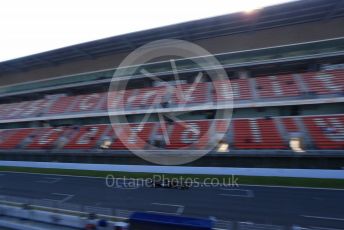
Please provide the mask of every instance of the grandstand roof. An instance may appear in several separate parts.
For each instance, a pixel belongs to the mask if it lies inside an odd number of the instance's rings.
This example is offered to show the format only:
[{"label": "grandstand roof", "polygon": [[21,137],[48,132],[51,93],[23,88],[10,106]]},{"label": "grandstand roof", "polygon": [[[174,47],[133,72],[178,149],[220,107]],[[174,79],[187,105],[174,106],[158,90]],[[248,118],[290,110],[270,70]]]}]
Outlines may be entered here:
[{"label": "grandstand roof", "polygon": [[262,9],[255,13],[248,15],[244,13],[237,13],[193,21],[126,34],[93,41],[32,55],[2,62],[0,62],[0,74],[7,72],[20,71],[24,71],[36,67],[51,66],[75,60],[91,59],[110,54],[124,52],[132,50],[148,42],[160,39],[170,38],[181,39],[190,41],[247,32],[283,26],[330,19],[344,16],[344,1],[340,0],[301,0],[267,7]]}]

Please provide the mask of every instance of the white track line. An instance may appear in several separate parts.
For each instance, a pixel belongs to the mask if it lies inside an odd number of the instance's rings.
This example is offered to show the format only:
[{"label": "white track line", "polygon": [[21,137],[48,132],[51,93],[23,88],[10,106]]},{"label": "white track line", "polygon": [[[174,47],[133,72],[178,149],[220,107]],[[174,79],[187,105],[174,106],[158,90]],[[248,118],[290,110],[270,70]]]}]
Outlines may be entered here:
[{"label": "white track line", "polygon": [[[174,214],[180,215],[184,212],[184,208],[186,208],[182,205],[173,204],[159,203],[152,203],[152,205],[163,206],[167,206],[177,208],[176,213],[173,213]],[[170,214],[172,214],[170,213],[164,212],[150,211],[149,212],[157,213]]]},{"label": "white track line", "polygon": [[301,215],[302,217],[311,218],[318,219],[331,220],[340,221],[344,221],[344,218],[327,217],[316,216],[306,215],[305,215]]},{"label": "white track line", "polygon": [[65,198],[59,200],[53,199],[44,199],[42,200],[52,201],[56,202],[63,203],[73,198],[75,195],[71,194],[54,193],[52,193],[52,194],[52,195],[57,196],[65,196]]},{"label": "white track line", "polygon": [[[222,193],[217,195],[225,196],[238,197],[253,198],[254,196],[254,194],[252,190],[238,189],[227,189],[224,188],[220,190],[227,191],[227,193]],[[245,193],[246,194],[239,195],[241,194],[233,194],[229,193],[232,191],[241,191]]]},{"label": "white track line", "polygon": [[228,194],[222,193],[217,195],[221,196],[236,197],[252,198],[253,198],[253,196],[246,194],[248,195],[240,195]]},{"label": "white track line", "polygon": [[67,201],[73,198],[75,195],[69,194],[56,193],[52,193],[53,195],[62,196],[67,196],[65,198],[60,201],[62,203]]},{"label": "white track line", "polygon": [[328,188],[310,187],[296,186],[292,186],[274,185],[263,185],[239,184],[239,188],[240,186],[247,187],[258,187],[275,188],[279,188],[296,189],[304,189],[315,190],[319,190],[340,191],[344,191],[344,189],[338,188]]},{"label": "white track line", "polygon": [[40,183],[52,184],[56,183],[62,180],[62,178],[44,177],[46,178],[42,178],[45,180],[39,180],[35,182]]},{"label": "white track line", "polygon": [[321,227],[311,226],[310,228],[313,230],[344,230],[342,229],[333,228],[329,228]]}]

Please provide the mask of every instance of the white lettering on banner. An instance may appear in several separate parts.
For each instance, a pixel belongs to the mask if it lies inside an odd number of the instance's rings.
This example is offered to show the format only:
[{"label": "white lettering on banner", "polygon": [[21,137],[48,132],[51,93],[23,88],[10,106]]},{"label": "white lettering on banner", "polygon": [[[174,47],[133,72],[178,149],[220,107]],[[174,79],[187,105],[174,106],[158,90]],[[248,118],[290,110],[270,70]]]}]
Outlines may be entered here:
[{"label": "white lettering on banner", "polygon": [[52,101],[48,100],[44,99],[46,100],[38,100],[33,102],[27,106],[25,110],[22,114],[25,116],[31,115],[39,111],[43,110],[49,106],[51,102]]},{"label": "white lettering on banner", "polygon": [[229,99],[232,97],[230,88],[227,82],[223,82],[222,84],[218,84],[215,89],[215,92],[216,94],[221,96],[222,98]]},{"label": "white lettering on banner", "polygon": [[340,91],[342,89],[342,85],[338,84],[334,84],[336,83],[332,80],[334,80],[334,76],[330,75],[325,75],[321,74],[323,75],[317,75],[315,78],[323,83],[323,84],[328,90],[335,91]]},{"label": "white lettering on banner", "polygon": [[136,125],[130,128],[130,135],[128,139],[128,143],[131,144],[135,144],[137,141],[137,134],[143,130],[144,129],[144,125],[142,128],[140,125]]},{"label": "white lettering on banner", "polygon": [[[136,98],[136,96],[134,95],[130,95],[127,100],[126,102],[125,100],[125,104],[129,103],[127,104],[129,104],[133,102]],[[131,92],[132,93],[134,93],[133,89]]]},{"label": "white lettering on banner", "polygon": [[140,100],[141,98],[141,100],[140,104],[143,105],[141,104],[146,104],[149,99],[150,98],[154,96],[154,97],[157,96],[158,96],[157,93],[157,91],[147,91],[149,92],[145,92],[142,96],[142,99],[140,94],[138,97],[139,97],[138,99]]},{"label": "white lettering on banner", "polygon": [[16,103],[9,107],[10,111],[8,111],[7,117],[14,117],[22,113],[26,106],[27,103],[28,105],[28,102],[19,102],[21,103]]},{"label": "white lettering on banner", "polygon": [[184,96],[184,100],[187,102],[193,101],[195,98],[193,95],[194,90],[195,92],[196,87],[190,87],[187,91]]},{"label": "white lettering on banner", "polygon": [[89,127],[89,131],[88,131],[85,133],[78,139],[77,144],[89,144],[90,142],[90,138],[94,137],[96,136],[99,129],[97,128],[99,127]]},{"label": "white lettering on banner", "polygon": [[274,94],[279,96],[283,95],[283,91],[279,81],[278,81],[276,76],[270,76],[269,79],[271,83]]},{"label": "white lettering on banner", "polygon": [[124,105],[125,104],[120,102],[123,102],[124,98],[124,91],[117,91],[119,92],[114,93],[116,92],[111,92],[111,97],[110,97],[112,101],[110,103],[110,109],[114,109],[118,107],[122,104]]},{"label": "white lettering on banner", "polygon": [[254,119],[250,119],[249,122],[250,123],[250,127],[252,134],[254,142],[258,143],[262,142],[261,137],[261,133],[258,125],[256,120]]},{"label": "white lettering on banner", "polygon": [[79,105],[79,109],[84,110],[86,110],[95,106],[97,102],[97,99],[99,99],[99,94],[90,94],[92,95],[84,96],[81,100]]},{"label": "white lettering on banner", "polygon": [[314,118],[314,121],[318,127],[320,127],[325,132],[323,132],[325,136],[333,141],[344,141],[344,124],[341,122],[336,118],[329,118],[328,122],[326,122],[326,120],[322,118]]},{"label": "white lettering on banner", "polygon": [[[240,95],[239,84],[234,82],[232,82],[233,96],[236,97],[240,97]],[[222,89],[221,90],[222,92]]]},{"label": "white lettering on banner", "polygon": [[195,98],[192,95],[193,89],[191,88],[187,90],[185,89],[180,89],[177,87],[176,86],[173,90],[173,95],[175,98],[175,100],[183,102],[189,102]]},{"label": "white lettering on banner", "polygon": [[53,141],[55,139],[51,137],[53,134],[53,133],[57,132],[57,131],[53,129],[50,129],[46,132],[39,138],[38,143],[38,144],[43,145],[47,144]]},{"label": "white lettering on banner", "polygon": [[26,116],[29,115],[30,115],[39,108],[40,107],[38,107],[41,102],[43,101],[39,100],[36,100],[38,101],[34,101],[28,104],[26,108],[22,113],[22,115]]},{"label": "white lettering on banner", "polygon": [[200,134],[200,130],[199,126],[195,123],[188,123],[186,128],[181,134],[181,142],[185,144],[190,144],[195,142],[199,140]]}]

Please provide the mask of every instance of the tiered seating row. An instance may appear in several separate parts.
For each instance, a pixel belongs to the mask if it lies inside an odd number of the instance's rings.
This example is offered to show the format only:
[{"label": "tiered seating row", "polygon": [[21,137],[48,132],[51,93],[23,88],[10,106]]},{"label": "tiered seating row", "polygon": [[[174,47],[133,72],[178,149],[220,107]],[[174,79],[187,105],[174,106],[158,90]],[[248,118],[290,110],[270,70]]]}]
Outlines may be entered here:
[{"label": "tiered seating row", "polygon": [[[231,101],[232,97],[229,86],[232,86],[234,100],[244,100],[288,97],[299,96],[306,92],[317,94],[326,94],[343,93],[344,89],[344,70],[334,70],[336,71],[313,72],[301,74],[296,79],[295,75],[270,76],[258,77],[253,79],[256,84],[254,88],[251,84],[250,79],[235,79],[230,81],[215,81],[213,84],[208,82],[201,82],[197,84],[184,84],[179,87],[163,86],[114,92],[110,92],[110,110],[115,110],[147,108],[157,106],[173,106],[183,104],[202,104],[206,102],[222,102]],[[84,95],[72,96],[63,96],[55,98],[0,105],[0,119],[8,119],[29,117],[47,115],[55,115],[73,113],[97,112],[106,111],[108,103],[107,98],[108,94],[104,92]],[[304,85],[304,90],[301,89],[300,85]],[[296,80],[301,79],[302,84]]]},{"label": "tiered seating row", "polygon": [[[108,149],[140,149],[151,148],[158,140],[160,148],[162,146],[167,149],[178,149],[182,148],[199,149],[203,149],[212,144],[216,140],[217,134],[227,132],[221,127],[227,125],[227,121],[221,120],[196,120],[194,121],[186,121],[163,123],[150,123],[141,124],[137,123],[127,124],[116,124],[112,127],[106,124],[96,125],[89,125],[78,127],[40,128],[28,128],[20,129],[0,130],[0,149],[12,149],[16,148],[33,149],[49,149],[53,148],[76,149],[91,149],[98,148],[104,139],[112,141]],[[288,144],[281,133],[276,124],[277,119],[253,118],[255,119],[237,119],[232,121],[232,126],[231,130],[233,137],[233,141],[230,146],[237,149],[288,149]],[[304,123],[316,148],[321,149],[344,149],[344,115],[338,116],[315,116],[301,117],[300,121]],[[287,132],[302,132],[293,118],[286,117],[279,119]],[[115,133],[112,128],[116,129],[116,135]]]},{"label": "tiered seating row", "polygon": [[300,95],[302,91],[299,87],[299,85],[293,77],[292,75],[286,75],[282,77],[275,76],[261,77],[256,78],[257,87],[258,95],[263,98],[276,97],[281,97],[298,96]]},{"label": "tiered seating row", "polygon": [[341,71],[335,70],[337,71],[328,71],[319,73],[315,72],[306,73],[302,75],[304,81],[308,87],[308,91],[311,92],[318,94],[322,94],[339,93],[343,92],[344,88],[344,75],[342,71]]},{"label": "tiered seating row", "polygon": [[344,117],[343,116],[339,117],[308,117],[302,118],[311,135],[317,148],[322,149],[344,149]]}]

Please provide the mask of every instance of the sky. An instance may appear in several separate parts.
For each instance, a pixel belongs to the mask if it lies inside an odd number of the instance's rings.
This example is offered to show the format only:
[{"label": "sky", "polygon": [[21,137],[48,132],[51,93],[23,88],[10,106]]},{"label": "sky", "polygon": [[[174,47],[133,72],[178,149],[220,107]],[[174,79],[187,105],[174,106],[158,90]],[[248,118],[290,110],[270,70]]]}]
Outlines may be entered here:
[{"label": "sky", "polygon": [[172,1],[152,0],[55,0],[0,0],[0,61],[4,61],[75,44],[132,32],[193,20],[226,14],[236,12],[241,12],[248,13],[252,10],[272,5],[290,1],[291,0],[174,0]]}]

